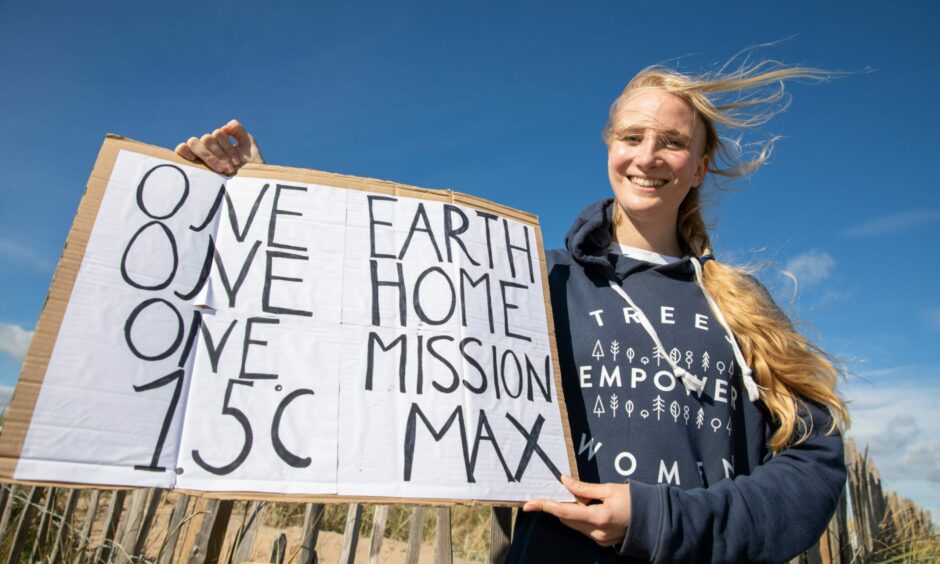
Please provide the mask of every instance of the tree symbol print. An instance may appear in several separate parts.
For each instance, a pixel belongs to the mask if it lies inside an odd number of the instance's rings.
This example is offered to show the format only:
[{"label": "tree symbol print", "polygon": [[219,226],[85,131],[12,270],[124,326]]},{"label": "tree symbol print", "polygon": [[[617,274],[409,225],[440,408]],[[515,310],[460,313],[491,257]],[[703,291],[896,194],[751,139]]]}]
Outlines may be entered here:
[{"label": "tree symbol print", "polygon": [[592,353],[592,356],[597,360],[605,356],[603,347],[600,340],[597,340],[596,344]]},{"label": "tree symbol print", "polygon": [[612,415],[616,418],[616,413],[619,406],[619,402],[618,398],[616,394],[612,394],[610,398],[610,403],[609,403]]},{"label": "tree symbol print", "polygon": [[605,409],[604,404],[600,395],[598,395],[596,400],[595,407],[593,412],[599,417],[604,413],[605,413]]},{"label": "tree symbol print", "polygon": [[679,417],[681,414],[681,410],[680,405],[677,401],[673,401],[670,405],[670,413],[673,417],[675,422],[677,422]]},{"label": "tree symbol print", "polygon": [[725,369],[725,365],[722,361],[718,361],[715,366],[718,371],[719,374],[723,373]]},{"label": "tree symbol print", "polygon": [[633,348],[631,347],[627,349],[626,354],[628,360],[632,365],[632,361],[635,356],[635,352]]},{"label": "tree symbol print", "polygon": [[611,342],[610,351],[612,355],[612,360],[616,363],[618,353],[620,352],[620,347],[618,341],[615,340]]},{"label": "tree symbol print", "polygon": [[643,419],[646,419],[648,416],[649,418],[649,412],[646,410],[642,410],[641,409],[640,414]]},{"label": "tree symbol print", "polygon": [[704,422],[704,413],[703,408],[699,408],[697,412],[696,421],[696,425],[699,429],[703,426]]},{"label": "tree symbol print", "polygon": [[665,359],[665,355],[662,349],[658,346],[654,346],[653,351],[653,357],[656,361],[657,366],[660,366],[660,360]]},{"label": "tree symbol print", "polygon": [[691,371],[691,367],[694,362],[694,355],[693,351],[689,350],[690,351],[686,351],[685,357],[685,361],[687,365],[687,366]]},{"label": "tree symbol print", "polygon": [[705,351],[702,357],[702,367],[703,371],[707,371],[708,368],[710,364],[710,356],[708,352],[709,351]]},{"label": "tree symbol print", "polygon": [[686,426],[688,423],[690,416],[690,409],[688,405],[683,406],[683,415],[685,422]]},{"label": "tree symbol print", "polygon": [[625,404],[625,410],[628,416],[628,417],[632,417],[632,413],[634,409],[634,404],[632,400],[628,400]]},{"label": "tree symbol print", "polygon": [[661,420],[661,415],[665,410],[665,402],[659,394],[653,401],[653,411],[656,411],[657,420]]},{"label": "tree symbol print", "polygon": [[710,422],[711,427],[713,428],[713,432],[717,432],[718,429],[722,427],[722,423],[719,418],[713,418]]}]

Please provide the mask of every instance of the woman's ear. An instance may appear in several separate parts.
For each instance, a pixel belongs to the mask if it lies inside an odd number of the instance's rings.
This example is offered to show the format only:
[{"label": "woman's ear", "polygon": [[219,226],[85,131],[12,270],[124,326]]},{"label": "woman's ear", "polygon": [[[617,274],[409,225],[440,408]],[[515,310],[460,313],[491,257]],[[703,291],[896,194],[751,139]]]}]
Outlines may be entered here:
[{"label": "woman's ear", "polygon": [[693,181],[692,185],[697,187],[702,185],[706,176],[710,162],[710,157],[706,154],[701,157],[701,159],[693,177]]}]

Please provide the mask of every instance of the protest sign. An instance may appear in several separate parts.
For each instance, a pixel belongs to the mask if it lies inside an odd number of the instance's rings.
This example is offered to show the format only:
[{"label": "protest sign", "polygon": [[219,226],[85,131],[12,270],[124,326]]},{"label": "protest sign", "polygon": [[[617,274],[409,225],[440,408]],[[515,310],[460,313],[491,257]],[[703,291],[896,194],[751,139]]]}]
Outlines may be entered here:
[{"label": "protest sign", "polygon": [[159,487],[232,494],[358,499],[517,502],[536,497],[571,499],[556,476],[575,471],[559,378],[540,233],[534,216],[452,191],[430,191],[383,181],[264,165],[247,165],[234,177],[225,177],[178,158],[173,152],[109,135],[103,145],[61,259],[0,438],[0,477],[24,481]]}]

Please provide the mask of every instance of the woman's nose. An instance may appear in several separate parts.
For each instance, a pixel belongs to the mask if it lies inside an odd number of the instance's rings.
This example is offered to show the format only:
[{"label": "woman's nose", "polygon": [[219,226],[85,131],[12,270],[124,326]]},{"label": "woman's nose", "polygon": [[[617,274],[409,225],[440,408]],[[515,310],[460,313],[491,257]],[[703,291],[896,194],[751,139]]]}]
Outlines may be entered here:
[{"label": "woman's nose", "polygon": [[658,147],[655,139],[650,139],[648,136],[641,144],[636,147],[636,152],[634,159],[637,165],[646,168],[654,167],[658,159]]}]

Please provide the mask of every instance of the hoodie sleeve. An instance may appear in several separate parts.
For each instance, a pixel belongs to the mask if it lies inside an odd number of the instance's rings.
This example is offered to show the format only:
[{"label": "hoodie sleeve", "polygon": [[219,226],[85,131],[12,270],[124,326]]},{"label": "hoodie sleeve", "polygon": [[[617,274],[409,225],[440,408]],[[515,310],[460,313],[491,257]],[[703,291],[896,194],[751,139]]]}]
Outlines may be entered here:
[{"label": "hoodie sleeve", "polygon": [[719,482],[708,488],[685,490],[670,486],[630,482],[632,519],[619,554],[654,562],[783,562],[812,546],[819,538],[834,512],[846,481],[842,438],[838,432],[827,434],[831,421],[827,411],[807,402],[804,420],[812,424],[810,435],[803,441],[788,448],[754,469],[751,474]]}]

